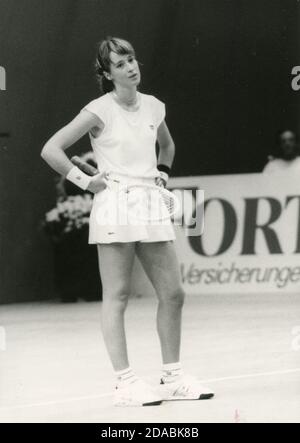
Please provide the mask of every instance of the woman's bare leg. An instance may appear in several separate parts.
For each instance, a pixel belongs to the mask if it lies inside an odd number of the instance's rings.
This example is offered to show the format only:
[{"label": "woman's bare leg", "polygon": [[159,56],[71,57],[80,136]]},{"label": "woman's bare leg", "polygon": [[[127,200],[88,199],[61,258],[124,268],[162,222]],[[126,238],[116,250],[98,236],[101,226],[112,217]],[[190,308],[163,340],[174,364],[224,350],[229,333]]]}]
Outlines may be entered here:
[{"label": "woman's bare leg", "polygon": [[180,358],[181,327],[182,309],[185,295],[182,286],[178,261],[173,242],[140,243],[137,244],[136,252],[144,269],[155,289],[159,300],[157,315],[157,327],[161,345],[162,356],[164,364],[179,362]]},{"label": "woman's bare leg", "polygon": [[135,254],[135,243],[115,243],[113,244],[104,244],[98,245],[99,266],[103,289],[102,324],[103,335],[112,364],[115,371],[120,371],[129,367],[124,321],[124,316],[130,293],[130,283]]}]

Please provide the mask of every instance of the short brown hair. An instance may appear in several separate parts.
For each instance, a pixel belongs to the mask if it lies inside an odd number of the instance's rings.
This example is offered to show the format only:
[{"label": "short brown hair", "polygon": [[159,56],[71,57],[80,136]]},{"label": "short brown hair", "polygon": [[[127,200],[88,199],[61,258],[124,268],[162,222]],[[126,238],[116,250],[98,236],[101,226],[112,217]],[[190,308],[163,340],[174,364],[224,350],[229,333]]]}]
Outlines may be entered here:
[{"label": "short brown hair", "polygon": [[103,94],[111,91],[114,89],[114,85],[112,81],[108,80],[104,74],[104,72],[110,73],[111,64],[110,53],[114,52],[119,55],[133,55],[135,58],[135,51],[132,45],[127,41],[123,39],[109,36],[101,40],[97,45],[97,54],[95,62],[96,79],[100,87],[100,89]]}]

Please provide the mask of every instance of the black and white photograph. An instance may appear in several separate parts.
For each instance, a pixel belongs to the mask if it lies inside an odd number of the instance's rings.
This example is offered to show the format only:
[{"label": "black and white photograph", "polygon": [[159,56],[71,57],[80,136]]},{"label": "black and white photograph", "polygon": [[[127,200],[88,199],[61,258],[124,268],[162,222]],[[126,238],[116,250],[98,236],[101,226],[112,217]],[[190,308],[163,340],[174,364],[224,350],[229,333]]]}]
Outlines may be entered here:
[{"label": "black and white photograph", "polygon": [[201,439],[200,424],[300,423],[300,0],[0,0],[0,423],[95,424],[95,438],[129,440],[166,438]]}]

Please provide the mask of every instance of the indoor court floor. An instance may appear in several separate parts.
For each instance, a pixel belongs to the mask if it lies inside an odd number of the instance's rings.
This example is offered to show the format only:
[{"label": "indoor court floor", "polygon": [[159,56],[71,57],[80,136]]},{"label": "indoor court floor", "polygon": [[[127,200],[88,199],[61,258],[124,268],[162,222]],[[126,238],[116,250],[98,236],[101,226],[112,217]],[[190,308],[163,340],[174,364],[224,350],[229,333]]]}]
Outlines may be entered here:
[{"label": "indoor court floor", "polygon": [[[111,403],[111,395],[114,384],[114,378],[101,335],[100,320],[101,303],[60,304],[56,302],[0,306],[0,325],[6,333],[6,350],[0,351],[0,422],[29,423],[47,422],[140,423],[209,423],[300,422],[300,337],[300,297],[295,294],[262,295],[243,295],[187,296],[184,312],[182,350],[182,362],[186,372],[196,375],[216,392],[216,399],[204,402],[177,402],[165,403],[158,407],[136,408],[114,408]],[[131,365],[139,375],[144,377],[153,384],[158,384],[161,364],[159,345],[155,327],[155,313],[156,301],[152,298],[141,297],[131,299],[126,318]]]}]

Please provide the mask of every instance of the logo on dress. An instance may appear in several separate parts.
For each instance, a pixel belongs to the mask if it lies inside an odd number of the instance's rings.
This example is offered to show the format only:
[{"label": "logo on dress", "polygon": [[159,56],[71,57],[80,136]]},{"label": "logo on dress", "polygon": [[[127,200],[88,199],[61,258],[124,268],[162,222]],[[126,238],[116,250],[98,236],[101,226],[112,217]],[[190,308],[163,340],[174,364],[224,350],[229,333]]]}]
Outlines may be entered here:
[{"label": "logo on dress", "polygon": [[154,125],[151,125],[149,126],[151,130],[154,130]]}]

